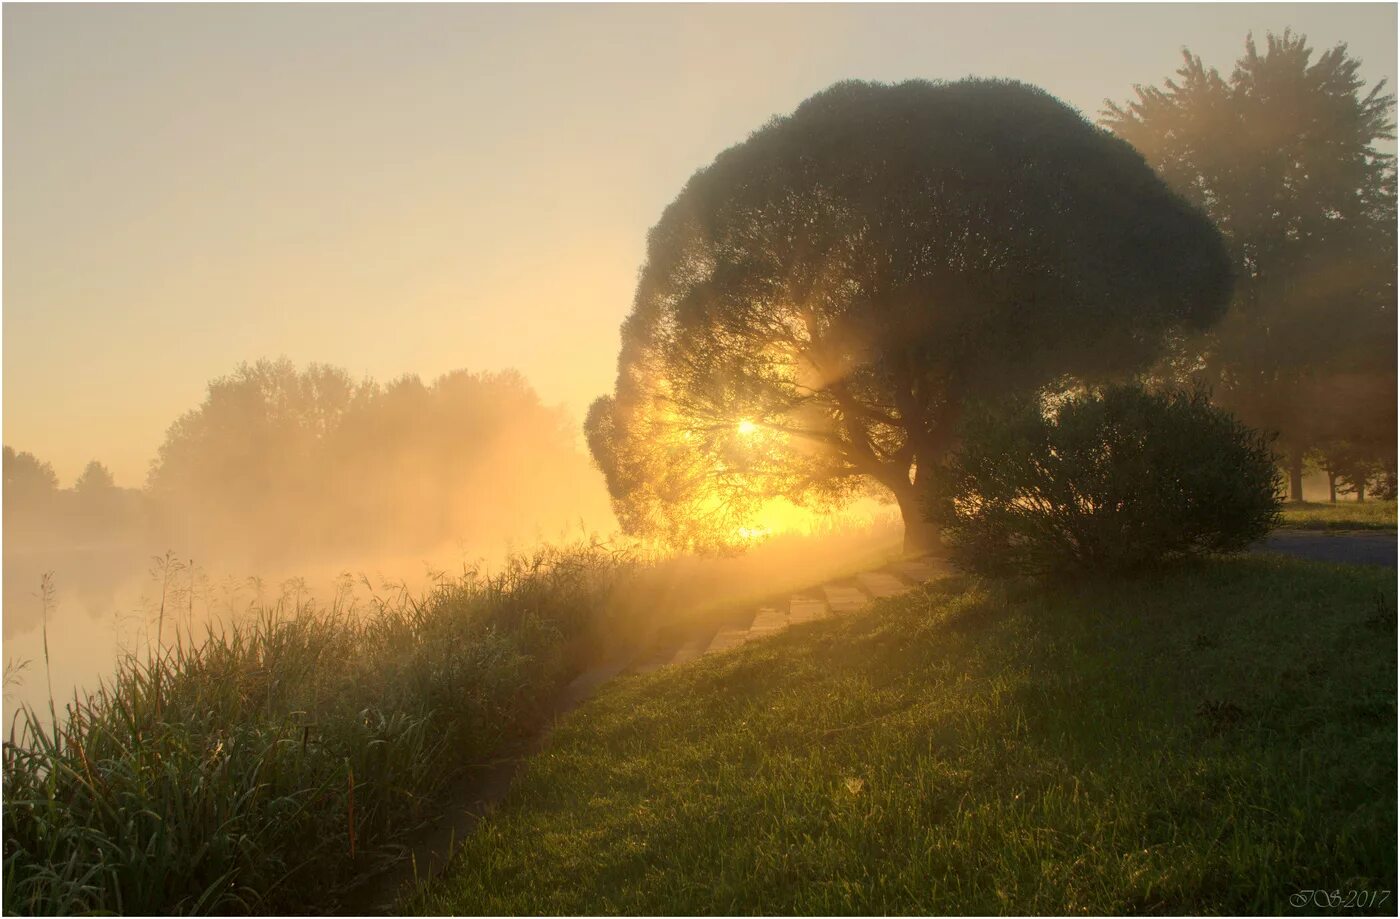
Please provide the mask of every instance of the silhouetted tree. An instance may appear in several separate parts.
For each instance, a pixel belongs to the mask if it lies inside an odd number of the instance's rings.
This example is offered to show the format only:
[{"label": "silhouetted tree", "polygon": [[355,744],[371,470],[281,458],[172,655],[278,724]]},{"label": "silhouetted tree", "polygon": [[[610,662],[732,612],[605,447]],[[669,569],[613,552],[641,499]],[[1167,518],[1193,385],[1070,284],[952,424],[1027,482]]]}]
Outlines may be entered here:
[{"label": "silhouetted tree", "polygon": [[105,465],[92,459],[75,482],[71,494],[66,495],[71,501],[70,538],[74,540],[96,536],[111,536],[129,531],[139,523],[144,509],[144,496],[138,491],[118,487],[112,474]]},{"label": "silhouetted tree", "polygon": [[594,520],[607,514],[604,493],[577,444],[577,426],[559,409],[545,405],[519,372],[477,373],[455,371],[426,384],[414,375],[395,380],[354,411],[327,448],[336,461],[326,464],[342,502],[358,520],[374,520],[391,539],[432,542],[450,537],[529,538],[558,536],[561,529],[581,516]]},{"label": "silhouetted tree", "polygon": [[1324,472],[1328,480],[1330,501],[1336,502],[1338,494],[1355,494],[1358,501],[1365,501],[1369,489],[1382,492],[1387,491],[1382,481],[1393,468],[1393,462],[1386,462],[1387,455],[1393,456],[1394,438],[1385,441],[1383,433],[1378,435],[1374,429],[1363,428],[1351,436],[1336,434],[1323,440],[1316,446],[1312,457],[1316,466]]},{"label": "silhouetted tree", "polygon": [[58,478],[51,464],[40,460],[33,453],[16,451],[11,446],[3,446],[3,525],[7,559],[12,556],[17,546],[25,542],[38,543],[45,542],[62,532],[63,524],[59,506]]},{"label": "silhouetted tree", "polygon": [[908,546],[924,546],[932,535],[919,510],[920,474],[945,454],[965,399],[1048,386],[1067,377],[1100,378],[1138,369],[1156,357],[1163,332],[1182,323],[1198,329],[1218,317],[1231,290],[1228,254],[1210,220],[1168,189],[1132,148],[1039,89],[1016,83],[971,80],[957,83],[837,84],[768,124],[694,175],[652,231],[632,313],[623,326],[616,393],[594,402],[585,427],[625,528],[693,546],[724,544],[763,501],[777,494],[805,504],[843,501],[872,479],[891,492],[903,511]]},{"label": "silhouetted tree", "polygon": [[99,461],[93,459],[87,465],[74,484],[74,492],[80,496],[99,496],[115,490],[116,486],[114,478],[106,466]]},{"label": "silhouetted tree", "polygon": [[326,469],[317,448],[320,441],[337,427],[361,389],[343,370],[315,364],[300,372],[287,359],[240,365],[233,374],[213,380],[202,405],[178,418],[170,428],[149,474],[149,489],[165,516],[165,525],[180,534],[217,534],[237,544],[278,545],[310,539],[315,529],[310,519],[297,513],[300,508],[325,504]]},{"label": "silhouetted tree", "polygon": [[1291,498],[1300,500],[1304,457],[1328,441],[1385,444],[1375,461],[1394,456],[1395,404],[1395,170],[1393,157],[1376,149],[1376,142],[1393,138],[1392,96],[1384,93],[1384,80],[1367,90],[1356,61],[1341,44],[1314,59],[1304,37],[1270,34],[1262,54],[1251,37],[1228,80],[1188,51],[1176,78],[1158,87],[1137,87],[1136,99],[1124,105],[1107,102],[1103,122],[1138,148],[1171,186],[1210,214],[1229,240],[1239,281],[1226,318],[1204,337],[1184,339],[1175,357],[1180,376],[1198,376],[1212,387],[1218,400],[1253,426],[1278,432],[1288,459]]},{"label": "silhouetted tree", "polygon": [[4,499],[7,506],[17,507],[40,503],[51,498],[58,491],[58,478],[51,464],[40,460],[30,452],[18,452],[6,445],[3,449],[3,467]]},{"label": "silhouetted tree", "polygon": [[1317,450],[1316,464],[1327,475],[1329,490],[1329,501],[1335,503],[1339,494],[1357,494],[1359,502],[1365,500],[1367,482],[1384,471],[1380,464],[1374,460],[1375,453],[1367,445],[1344,441],[1332,441]]}]

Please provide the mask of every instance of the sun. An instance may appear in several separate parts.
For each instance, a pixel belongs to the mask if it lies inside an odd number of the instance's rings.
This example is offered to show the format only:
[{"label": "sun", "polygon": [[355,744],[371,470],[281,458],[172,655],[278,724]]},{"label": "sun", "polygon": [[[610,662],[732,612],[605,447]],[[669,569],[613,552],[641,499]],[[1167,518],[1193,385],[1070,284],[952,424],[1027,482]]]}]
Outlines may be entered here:
[{"label": "sun", "polygon": [[757,426],[754,422],[748,419],[743,419],[738,422],[737,429],[739,434],[743,436],[749,436],[756,432]]}]

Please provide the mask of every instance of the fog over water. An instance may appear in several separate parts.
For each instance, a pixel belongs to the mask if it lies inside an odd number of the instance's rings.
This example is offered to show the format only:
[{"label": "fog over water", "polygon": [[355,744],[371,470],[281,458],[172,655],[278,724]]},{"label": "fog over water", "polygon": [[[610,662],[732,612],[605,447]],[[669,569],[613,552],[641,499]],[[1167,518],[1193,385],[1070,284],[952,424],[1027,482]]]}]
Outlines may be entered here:
[{"label": "fog over water", "polygon": [[7,661],[32,663],[12,675],[5,707],[45,700],[42,578],[53,574],[47,633],[54,692],[60,699],[110,668],[115,652],[145,648],[153,641],[164,592],[167,643],[286,596],[291,608],[313,597],[327,603],[348,581],[362,591],[392,583],[422,592],[436,572],[499,567],[507,553],[546,543],[606,537],[616,530],[604,485],[578,444],[577,424],[564,410],[544,405],[519,374],[455,372],[426,383],[410,375],[382,385],[326,366],[296,367],[287,361],[259,361],[210,382],[204,402],[173,421],[143,490],[120,488],[98,462],[67,488],[43,458],[6,448],[5,463],[4,638]]},{"label": "fog over water", "polygon": [[[411,375],[381,385],[320,364],[300,368],[280,359],[245,365],[210,382],[204,401],[172,422],[144,489],[121,489],[98,462],[67,488],[42,458],[8,448],[5,454],[4,651],[9,674],[3,703],[7,719],[22,705],[46,710],[50,685],[59,707],[77,691],[94,689],[121,653],[147,654],[271,608],[289,617],[309,604],[365,607],[372,598],[427,591],[438,578],[500,569],[510,554],[583,541],[600,541],[655,560],[657,549],[620,536],[602,478],[580,446],[576,423],[565,410],[545,405],[520,374],[455,372],[426,383]],[[666,561],[652,574],[653,622],[781,584],[806,585],[899,538],[898,520],[892,509],[867,498],[840,514],[821,514],[772,501],[747,539],[748,554],[738,557]]]},{"label": "fog over water", "polygon": [[[154,549],[132,543],[30,552],[6,550],[4,644],[7,666],[29,663],[11,676],[3,697],[7,724],[22,704],[43,712],[48,704],[50,672],[45,668],[43,572],[53,571],[54,592],[47,613],[49,662],[54,697],[60,709],[75,691],[93,690],[110,671],[119,654],[133,653],[144,657],[155,643],[163,585],[166,598],[163,638],[165,647],[245,618],[280,602],[283,615],[292,616],[300,605],[353,601],[362,611],[373,594],[388,599],[405,590],[416,594],[430,588],[436,579],[470,570],[498,570],[508,552],[527,552],[538,543],[523,539],[445,544],[422,554],[383,555],[295,566],[290,560],[255,571],[225,562],[204,563],[172,554],[169,580],[163,580],[164,557]],[[867,500],[804,531],[778,533],[737,556],[681,559],[664,562],[651,575],[655,626],[698,609],[757,598],[775,590],[801,588],[863,562],[872,567],[897,547],[902,530],[894,508]],[[621,547],[629,544],[616,534],[575,530],[560,532],[551,542],[606,537]]]},{"label": "fog over water", "polygon": [[[503,544],[492,548],[443,545],[434,551],[415,555],[348,558],[342,565],[323,562],[296,566],[290,559],[258,570],[219,560],[206,563],[171,554],[171,575],[163,584],[164,554],[155,547],[131,543],[29,552],[6,550],[4,638],[5,659],[13,674],[4,692],[4,711],[7,724],[21,704],[44,710],[49,696],[44,651],[44,607],[41,584],[44,573],[53,572],[53,596],[47,614],[49,663],[55,700],[60,707],[77,690],[91,690],[109,673],[118,655],[130,652],[144,656],[155,643],[163,585],[166,594],[164,645],[205,635],[203,630],[253,615],[257,609],[282,602],[285,614],[294,615],[299,603],[328,603],[347,589],[362,603],[373,590],[385,596],[402,589],[417,593],[429,588],[435,576],[472,567],[498,568],[507,549]],[[17,674],[12,670],[23,661],[29,661]]]}]

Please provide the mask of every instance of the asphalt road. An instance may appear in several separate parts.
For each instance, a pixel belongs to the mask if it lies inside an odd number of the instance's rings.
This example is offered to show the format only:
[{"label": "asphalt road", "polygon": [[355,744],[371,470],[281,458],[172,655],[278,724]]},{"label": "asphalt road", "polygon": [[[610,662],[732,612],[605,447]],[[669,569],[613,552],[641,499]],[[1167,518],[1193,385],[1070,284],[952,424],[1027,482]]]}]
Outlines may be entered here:
[{"label": "asphalt road", "polygon": [[1393,531],[1330,531],[1277,530],[1256,547],[1256,551],[1270,551],[1318,561],[1384,566],[1395,568],[1397,564],[1397,534]]}]

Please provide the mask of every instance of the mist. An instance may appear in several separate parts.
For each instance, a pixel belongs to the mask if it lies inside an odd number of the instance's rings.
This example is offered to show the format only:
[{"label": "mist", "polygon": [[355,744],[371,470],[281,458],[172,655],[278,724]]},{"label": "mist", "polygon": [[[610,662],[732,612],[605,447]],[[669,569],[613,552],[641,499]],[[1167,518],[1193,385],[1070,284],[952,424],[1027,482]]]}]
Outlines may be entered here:
[{"label": "mist", "polygon": [[308,603],[355,595],[422,592],[444,575],[500,569],[512,553],[528,554],[544,544],[608,543],[645,556],[651,565],[645,586],[628,602],[654,610],[638,620],[655,629],[677,616],[802,585],[824,573],[864,563],[898,542],[898,515],[869,498],[839,513],[821,514],[777,504],[766,509],[764,535],[728,557],[686,558],[620,534],[602,476],[582,448],[578,425],[565,409],[546,405],[520,373],[455,371],[427,382],[411,374],[382,384],[321,363],[300,368],[281,358],[244,364],[210,382],[203,402],[173,420],[142,488],[120,487],[98,459],[66,488],[45,460],[8,445],[5,450],[4,594],[7,676],[6,717],[23,705],[43,710],[51,688],[58,701],[97,686],[118,656],[187,641],[274,606],[294,613]]},{"label": "mist", "polygon": [[[49,610],[49,650],[56,694],[89,682],[117,650],[140,646],[155,637],[145,633],[162,594],[189,630],[277,594],[285,582],[325,597],[348,572],[375,585],[391,582],[418,589],[438,570],[498,566],[508,552],[546,541],[599,538],[615,529],[605,489],[576,443],[576,425],[564,410],[544,405],[520,374],[453,372],[426,383],[411,375],[381,385],[320,364],[298,369],[287,360],[262,360],[211,381],[204,402],[173,421],[143,489],[119,488],[98,460],[70,487],[61,489],[50,465],[31,454],[5,448],[4,632],[9,660],[42,663],[43,575],[52,573],[54,591]],[[47,683],[19,673],[19,687]],[[32,692],[21,692],[17,701],[35,701]]]}]

